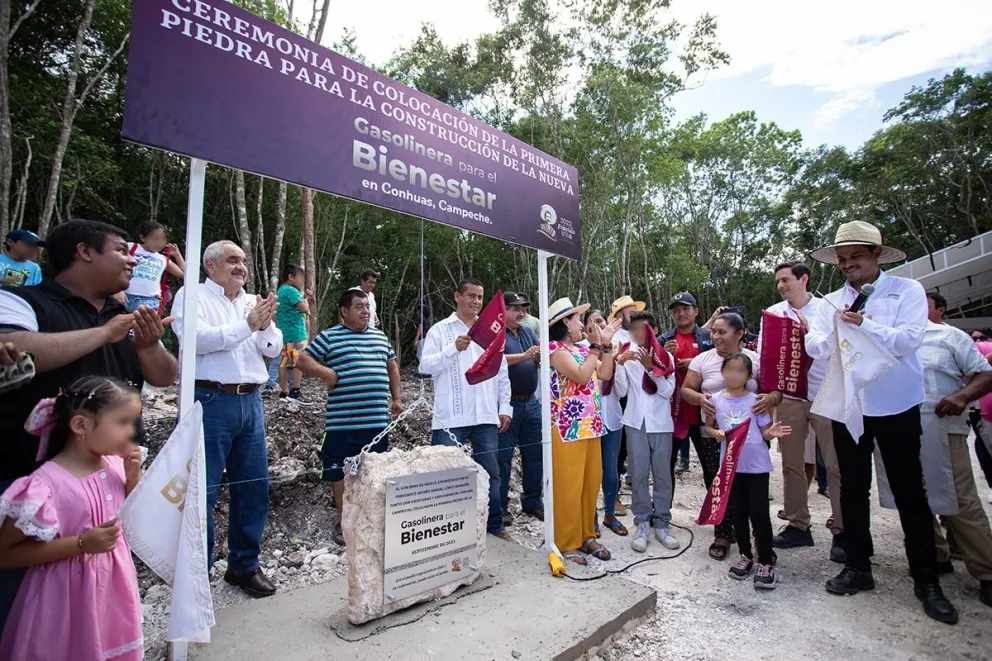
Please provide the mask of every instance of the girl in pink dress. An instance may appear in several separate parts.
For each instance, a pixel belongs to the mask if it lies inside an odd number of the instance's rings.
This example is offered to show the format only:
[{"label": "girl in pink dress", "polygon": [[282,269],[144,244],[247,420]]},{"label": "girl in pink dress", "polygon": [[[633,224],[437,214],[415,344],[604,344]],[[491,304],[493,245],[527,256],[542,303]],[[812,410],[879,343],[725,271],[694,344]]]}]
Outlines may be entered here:
[{"label": "girl in pink dress", "polygon": [[0,638],[0,659],[7,661],[72,661],[135,660],[143,658],[142,613],[136,574],[128,545],[120,531],[116,513],[141,476],[141,452],[131,442],[141,410],[139,393],[123,382],[103,377],[83,377],[56,398],[39,402],[25,428],[41,437],[38,460],[48,460],[30,475],[14,482],[0,498],[0,568],[29,567]]}]

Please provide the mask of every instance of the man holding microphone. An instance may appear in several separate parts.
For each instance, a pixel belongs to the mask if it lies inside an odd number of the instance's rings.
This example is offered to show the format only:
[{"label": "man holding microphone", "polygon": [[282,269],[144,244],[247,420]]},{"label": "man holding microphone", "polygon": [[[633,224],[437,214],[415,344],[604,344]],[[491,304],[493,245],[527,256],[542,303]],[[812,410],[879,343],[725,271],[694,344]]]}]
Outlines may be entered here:
[{"label": "man holding microphone", "polygon": [[870,495],[874,446],[877,442],[895,501],[905,537],[905,545],[916,594],[929,618],[951,624],[958,622],[958,613],[939,587],[932,513],[927,498],[920,452],[922,431],[920,408],[925,399],[923,372],[918,352],[923,342],[928,318],[928,305],[923,287],[915,281],[885,274],[879,266],[904,260],[906,256],[902,251],[883,245],[880,231],[869,223],[856,221],[839,226],[834,244],[816,250],[810,255],[818,261],[839,266],[847,281],[842,288],[826,296],[827,303],[811,319],[799,318],[809,329],[805,339],[808,354],[816,361],[829,361],[832,353],[839,350],[833,324],[839,314],[839,323],[855,325],[898,360],[896,365],[867,384],[860,393],[864,432],[860,439],[853,439],[845,423],[833,420],[832,428],[841,476],[841,503],[844,525],[842,545],[848,557],[841,574],[825,583],[828,593],[850,595],[876,587],[871,572]]}]

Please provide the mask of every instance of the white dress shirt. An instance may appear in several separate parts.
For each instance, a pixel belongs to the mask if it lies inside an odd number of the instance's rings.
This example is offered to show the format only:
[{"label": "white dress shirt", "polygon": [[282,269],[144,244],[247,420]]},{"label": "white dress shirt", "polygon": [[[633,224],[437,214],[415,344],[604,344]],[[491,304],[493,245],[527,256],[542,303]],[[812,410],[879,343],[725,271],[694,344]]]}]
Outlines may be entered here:
[{"label": "white dress shirt", "polygon": [[639,430],[643,428],[647,433],[670,433],[674,431],[674,424],[671,412],[671,401],[675,388],[675,377],[674,373],[666,378],[650,376],[658,388],[656,394],[650,394],[643,389],[642,382],[646,371],[639,359],[628,360],[623,366],[616,368],[614,385],[619,397],[627,397],[627,402],[622,419],[623,425]]},{"label": "white dress shirt", "polygon": [[[248,314],[255,305],[256,297],[241,290],[233,301],[227,298],[222,287],[208,278],[200,287],[197,302],[196,339],[196,379],[213,381],[223,384],[264,384],[268,379],[268,371],[262,356],[276,358],[282,351],[282,333],[273,322],[264,330],[252,331],[247,321]],[[181,343],[184,330],[183,305],[185,290],[183,286],[176,294],[172,309],[175,320],[172,327]]]},{"label": "white dress shirt", "polygon": [[[916,281],[882,273],[874,284],[876,289],[868,299],[862,311],[865,316],[861,328],[900,361],[896,366],[866,386],[861,394],[863,414],[867,416],[878,417],[898,414],[924,402],[925,397],[922,365],[918,353],[923,343],[928,317],[928,305],[923,287]],[[838,312],[853,303],[858,293],[848,282],[841,289],[826,295],[826,300],[833,305],[823,305],[814,319],[808,320],[811,327],[805,338],[807,351],[814,360],[827,362],[836,345],[834,330],[834,319]]]},{"label": "white dress shirt", "polygon": [[511,404],[511,390],[506,359],[502,357],[500,367],[496,377],[475,385],[469,385],[464,375],[483,353],[483,349],[474,342],[470,342],[469,347],[460,353],[455,346],[455,340],[460,336],[468,334],[469,328],[454,314],[431,327],[426,336],[419,371],[432,376],[434,381],[434,411],[432,429],[451,429],[480,425],[499,425],[499,415],[514,416]]},{"label": "white dress shirt", "polygon": [[[946,324],[937,324],[928,321],[924,341],[919,353],[924,369],[924,379],[926,398],[923,409],[925,413],[933,411],[937,403],[945,397],[958,391],[974,376],[983,372],[992,371],[992,367],[979,351],[971,337],[962,331]],[[948,433],[968,435],[970,431],[967,422],[967,411],[958,416],[941,418],[942,425],[946,428]]]},{"label": "white dress shirt", "polygon": [[[808,388],[807,397],[808,402],[814,400],[825,378],[829,365],[829,360],[814,360],[807,374],[807,384]],[[812,319],[818,315],[823,307],[832,312],[831,306],[822,299],[811,296],[809,302],[803,307],[798,310],[811,325]],[[785,316],[798,322],[797,311],[788,301],[784,300],[766,309],[769,313],[780,317]],[[762,336],[760,324],[759,325],[757,353],[761,356],[761,340]],[[783,395],[788,398],[797,399],[787,395]]]}]

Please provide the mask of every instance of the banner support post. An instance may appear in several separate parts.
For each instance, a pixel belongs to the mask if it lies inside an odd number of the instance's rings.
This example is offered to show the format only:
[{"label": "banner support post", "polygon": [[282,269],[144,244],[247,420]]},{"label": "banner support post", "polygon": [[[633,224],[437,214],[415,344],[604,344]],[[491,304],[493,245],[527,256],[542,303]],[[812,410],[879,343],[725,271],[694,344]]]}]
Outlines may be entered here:
[{"label": "banner support post", "polygon": [[548,296],[548,283],[547,264],[550,253],[538,249],[539,310],[540,330],[540,395],[542,429],[543,475],[543,497],[545,517],[545,550],[561,557],[561,553],[556,546],[554,534],[553,455],[552,451],[551,410],[550,393],[551,395],[548,312],[549,305]]},{"label": "banner support post", "polygon": [[[184,285],[183,320],[193,320],[191,327],[195,332],[183,333],[180,349],[180,376],[179,419],[191,409],[194,403],[195,368],[196,354],[196,326],[202,235],[206,161],[194,158],[190,162],[190,178],[188,198],[185,254],[187,269]],[[188,644],[184,641],[170,642],[169,661],[186,661],[188,656]],[[208,574],[211,565],[208,558]]]}]

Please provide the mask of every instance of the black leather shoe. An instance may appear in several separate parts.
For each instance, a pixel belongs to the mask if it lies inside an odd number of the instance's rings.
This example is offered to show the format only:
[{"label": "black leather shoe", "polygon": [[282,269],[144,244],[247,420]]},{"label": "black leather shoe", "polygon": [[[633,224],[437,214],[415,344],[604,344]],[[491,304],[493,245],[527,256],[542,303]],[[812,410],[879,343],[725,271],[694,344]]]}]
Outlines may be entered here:
[{"label": "black leather shoe", "polygon": [[827,591],[833,594],[844,595],[853,595],[862,591],[875,590],[875,584],[871,572],[858,571],[850,567],[845,566],[838,576],[827,581],[825,586]]},{"label": "black leather shoe", "polygon": [[246,574],[236,574],[229,570],[225,573],[224,578],[225,582],[240,588],[252,597],[261,598],[271,596],[276,593],[276,588],[260,569],[256,569],[254,572]]},{"label": "black leather shoe", "polygon": [[536,508],[532,509],[523,510],[523,513],[531,516],[541,521],[545,521],[545,513],[543,508]]},{"label": "black leather shoe", "polygon": [[979,598],[981,602],[987,606],[992,607],[992,580],[984,580],[980,582]]},{"label": "black leather shoe", "polygon": [[847,554],[844,548],[835,539],[833,542],[830,550],[829,559],[833,562],[844,565],[847,563]]},{"label": "black leather shoe", "polygon": [[772,547],[780,549],[787,549],[810,546],[814,545],[813,537],[811,530],[803,531],[791,525],[788,525],[783,527],[773,539]]},{"label": "black leather shoe", "polygon": [[935,620],[949,624],[956,624],[959,620],[959,615],[956,609],[945,596],[938,583],[929,583],[923,584],[917,583],[914,589],[916,596],[923,602],[925,614]]}]

